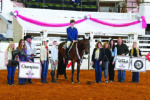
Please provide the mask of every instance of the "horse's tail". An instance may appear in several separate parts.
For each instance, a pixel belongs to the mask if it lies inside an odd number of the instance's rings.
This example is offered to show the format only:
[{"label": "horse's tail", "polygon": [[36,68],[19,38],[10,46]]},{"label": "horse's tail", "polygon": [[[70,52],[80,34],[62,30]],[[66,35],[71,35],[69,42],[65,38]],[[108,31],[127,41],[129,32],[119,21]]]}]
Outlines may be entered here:
[{"label": "horse's tail", "polygon": [[63,56],[62,56],[60,51],[58,51],[58,65],[57,74],[61,75],[65,74],[66,70],[66,67]]}]

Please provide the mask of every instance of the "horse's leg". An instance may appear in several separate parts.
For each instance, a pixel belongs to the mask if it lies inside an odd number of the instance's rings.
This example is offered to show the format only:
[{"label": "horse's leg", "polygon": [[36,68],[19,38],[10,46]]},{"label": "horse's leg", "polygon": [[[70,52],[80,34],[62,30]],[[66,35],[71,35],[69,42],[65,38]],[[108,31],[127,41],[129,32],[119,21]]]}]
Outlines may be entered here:
[{"label": "horse's leg", "polygon": [[[64,74],[65,80],[67,80],[66,69],[65,67],[65,73]],[[68,61],[69,60],[65,60],[65,65],[67,68]]]},{"label": "horse's leg", "polygon": [[65,68],[65,72],[64,75],[66,81],[67,79],[66,70]]},{"label": "horse's leg", "polygon": [[60,60],[59,59],[58,64],[57,71],[56,80],[58,80],[59,73],[58,68],[60,64]]},{"label": "horse's leg", "polygon": [[58,80],[58,74],[59,76],[58,71],[58,70],[57,68],[57,73],[56,80]]},{"label": "horse's leg", "polygon": [[58,54],[58,61],[57,70],[57,74],[56,78],[58,81],[59,71],[58,69],[63,62],[63,56],[61,55],[61,51],[59,49]]},{"label": "horse's leg", "polygon": [[79,79],[80,67],[80,62],[78,62],[77,65],[77,79],[78,83],[80,83]]},{"label": "horse's leg", "polygon": [[75,63],[76,62],[72,61],[72,75],[71,79],[72,83],[74,83],[73,79],[74,71],[74,67]]}]

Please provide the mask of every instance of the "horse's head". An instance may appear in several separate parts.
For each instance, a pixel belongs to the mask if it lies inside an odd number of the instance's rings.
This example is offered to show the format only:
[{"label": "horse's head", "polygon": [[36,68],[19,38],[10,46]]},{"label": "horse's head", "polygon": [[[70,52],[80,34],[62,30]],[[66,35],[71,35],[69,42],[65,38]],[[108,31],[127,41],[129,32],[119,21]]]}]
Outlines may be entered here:
[{"label": "horse's head", "polygon": [[88,54],[89,52],[89,48],[90,44],[89,46],[90,42],[89,44],[89,39],[84,39],[83,45],[85,52],[85,54]]}]

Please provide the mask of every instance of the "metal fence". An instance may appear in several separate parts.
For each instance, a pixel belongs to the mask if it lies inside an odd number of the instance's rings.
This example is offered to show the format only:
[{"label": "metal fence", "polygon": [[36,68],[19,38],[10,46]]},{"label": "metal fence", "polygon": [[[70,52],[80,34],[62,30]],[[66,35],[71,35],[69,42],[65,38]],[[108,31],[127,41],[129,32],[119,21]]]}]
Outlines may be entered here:
[{"label": "metal fence", "polygon": [[0,13],[2,13],[2,1],[4,0],[0,0]]}]

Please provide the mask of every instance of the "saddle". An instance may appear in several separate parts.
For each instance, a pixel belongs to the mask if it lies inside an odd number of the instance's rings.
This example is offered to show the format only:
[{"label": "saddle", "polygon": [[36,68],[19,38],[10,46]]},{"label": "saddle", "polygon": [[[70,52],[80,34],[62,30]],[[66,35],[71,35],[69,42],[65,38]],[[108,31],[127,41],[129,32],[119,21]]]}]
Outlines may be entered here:
[{"label": "saddle", "polygon": [[[61,47],[64,48],[66,52],[64,52],[69,54],[65,56],[67,57],[66,58],[69,58],[67,59],[71,60],[69,53],[69,52],[73,46],[74,44],[75,43],[71,43],[68,49],[67,47],[67,43],[66,43]],[[77,49],[77,45],[76,43],[76,47],[75,50],[76,48],[76,53],[80,61],[80,63],[82,63],[82,59],[79,54],[78,47]],[[68,56],[69,56],[70,57],[68,57]]]}]

